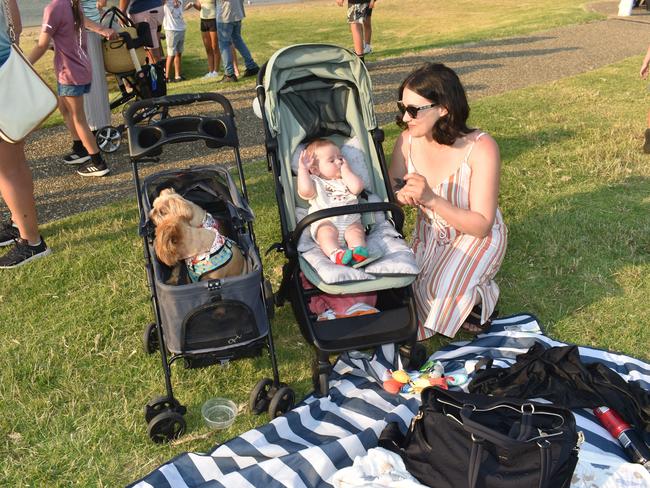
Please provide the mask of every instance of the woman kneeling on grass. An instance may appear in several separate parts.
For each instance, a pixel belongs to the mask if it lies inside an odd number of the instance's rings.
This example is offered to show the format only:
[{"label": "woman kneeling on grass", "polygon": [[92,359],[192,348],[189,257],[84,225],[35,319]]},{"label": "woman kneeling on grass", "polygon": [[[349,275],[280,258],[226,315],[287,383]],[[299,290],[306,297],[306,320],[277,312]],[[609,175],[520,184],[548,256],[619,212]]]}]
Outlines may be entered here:
[{"label": "woman kneeling on grass", "polygon": [[493,279],[500,267],[507,246],[507,230],[497,204],[499,188],[500,158],[498,145],[488,134],[466,126],[469,109],[464,89],[456,73],[442,64],[427,64],[410,73],[400,86],[398,106],[401,115],[396,120],[403,130],[396,143],[389,172],[399,204],[417,207],[418,211],[413,246],[421,271],[414,285],[420,341],[438,333],[452,337],[462,328],[471,333],[479,333],[489,325],[499,294],[499,289]]}]

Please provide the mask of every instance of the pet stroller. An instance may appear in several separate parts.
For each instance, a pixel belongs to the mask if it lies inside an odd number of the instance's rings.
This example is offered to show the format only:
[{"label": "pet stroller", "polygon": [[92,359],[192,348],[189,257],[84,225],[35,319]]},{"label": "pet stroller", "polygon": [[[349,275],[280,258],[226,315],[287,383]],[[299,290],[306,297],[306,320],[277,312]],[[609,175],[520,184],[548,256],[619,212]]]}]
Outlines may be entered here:
[{"label": "pet stroller", "polygon": [[[152,65],[146,59],[145,47],[151,47],[152,43],[149,25],[145,22],[135,24],[120,10],[116,7],[111,7],[101,16],[101,23],[118,31],[118,40],[103,40],[104,67],[107,73],[114,75],[120,94],[114,99],[110,101],[110,109],[112,110],[133,100],[147,99],[166,95],[166,82],[164,60]],[[96,135],[96,141],[99,148],[102,152],[111,153],[119,149],[124,131],[124,124],[116,126],[109,125],[98,129]],[[147,108],[133,115],[134,120],[139,124],[147,124],[166,117],[167,113],[166,108],[155,105]]]},{"label": "pet stroller", "polygon": [[[371,81],[365,66],[354,53],[336,46],[323,44],[301,44],[278,50],[259,72],[257,83],[257,97],[263,121],[268,166],[276,183],[275,191],[280,215],[282,242],[273,246],[289,259],[283,268],[282,284],[275,298],[278,305],[289,299],[303,336],[317,349],[312,368],[312,377],[316,394],[328,395],[329,354],[368,348],[384,344],[395,343],[401,345],[400,352],[410,368],[419,367],[426,358],[426,348],[416,343],[417,327],[411,285],[418,271],[414,256],[401,235],[404,216],[391,191],[382,145],[384,134],[377,126],[373,107]],[[306,202],[299,198],[296,190],[297,156],[303,143],[317,137],[329,138],[340,146],[345,157],[352,162],[345,149],[348,142],[361,159],[357,174],[364,172],[365,191],[361,194],[357,205],[320,210],[306,216]],[[367,231],[369,247],[374,228],[382,231],[377,247],[382,250],[383,258],[365,267],[366,273],[333,264],[318,248],[303,252],[309,232],[303,233],[312,223],[327,217],[360,212]],[[309,309],[309,301],[317,295],[349,295],[376,291],[379,313],[322,321]],[[306,290],[301,280],[303,275],[315,288]],[[344,275],[339,280],[335,275],[340,272]]]},{"label": "pet stroller", "polygon": [[[186,424],[183,418],[186,409],[173,395],[171,380],[171,363],[182,358],[186,368],[200,367],[235,359],[260,355],[264,348],[268,349],[274,377],[260,380],[250,393],[250,408],[256,415],[267,409],[271,419],[291,409],[294,402],[294,392],[280,381],[269,320],[273,313],[272,291],[269,281],[265,279],[253,230],[253,214],[249,205],[232,105],[221,94],[205,93],[171,96],[134,102],[124,113],[139,209],[140,226],[155,322],[146,326],[143,338],[145,350],[152,353],[159,349],[165,376],[166,394],[150,401],[145,407],[145,419],[148,424],[148,433],[153,441],[160,442],[178,437],[184,432]],[[162,189],[171,188],[184,197],[202,207],[225,225],[225,233],[239,245],[247,261],[248,272],[239,276],[201,281],[187,284],[168,284],[172,270],[156,258],[153,246],[155,228],[148,218],[153,202]],[[155,173],[140,180],[138,166],[161,153],[166,144],[202,140],[211,149],[232,148],[240,182],[239,190],[226,168],[219,166],[167,170]],[[182,107],[184,112],[189,112],[188,106],[205,101],[221,108],[217,115],[183,115],[170,117],[145,125],[138,125],[134,115],[145,109]]]}]

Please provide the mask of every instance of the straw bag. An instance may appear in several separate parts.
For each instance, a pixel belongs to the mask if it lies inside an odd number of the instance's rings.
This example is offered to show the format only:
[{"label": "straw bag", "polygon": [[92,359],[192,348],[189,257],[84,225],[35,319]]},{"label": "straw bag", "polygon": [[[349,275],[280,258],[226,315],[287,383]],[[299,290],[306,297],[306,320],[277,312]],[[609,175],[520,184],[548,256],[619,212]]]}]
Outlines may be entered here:
[{"label": "straw bag", "polygon": [[[126,40],[122,37],[112,40],[103,39],[102,43],[104,66],[106,71],[113,74],[128,73],[137,70],[130,55]],[[112,28],[119,32],[123,32],[128,33],[131,39],[134,40],[145,34],[144,30],[139,31],[136,25],[121,11],[118,8],[114,7],[104,13],[101,20],[102,24]],[[135,53],[140,65],[145,65],[146,53],[144,46],[150,44],[146,38],[140,47],[135,49]],[[149,32],[148,24],[145,31]]]},{"label": "straw bag", "polygon": [[35,70],[26,58],[16,43],[12,19],[7,0],[3,0],[2,6],[4,9],[7,20],[9,37],[12,43],[9,57],[0,68],[0,108],[0,137],[10,143],[17,143],[24,139],[28,134],[40,126],[43,121],[57,108],[57,98],[55,94]]}]

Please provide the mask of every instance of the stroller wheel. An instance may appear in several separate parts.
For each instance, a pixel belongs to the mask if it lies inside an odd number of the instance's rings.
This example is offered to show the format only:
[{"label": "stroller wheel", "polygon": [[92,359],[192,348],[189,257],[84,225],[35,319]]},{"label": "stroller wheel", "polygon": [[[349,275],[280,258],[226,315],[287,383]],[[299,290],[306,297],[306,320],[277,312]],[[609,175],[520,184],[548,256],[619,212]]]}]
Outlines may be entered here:
[{"label": "stroller wheel", "polygon": [[265,378],[260,380],[251,391],[249,399],[249,409],[253,414],[258,415],[267,409],[270,401],[270,395],[273,383],[272,379]]},{"label": "stroller wheel", "polygon": [[106,153],[113,153],[120,147],[122,135],[118,129],[112,126],[106,126],[99,129],[96,134],[96,141],[100,150]]},{"label": "stroller wheel", "polygon": [[295,399],[295,395],[292,389],[288,387],[281,387],[275,394],[271,400],[268,409],[269,418],[273,419],[285,414],[293,408]]},{"label": "stroller wheel", "polygon": [[175,439],[183,435],[186,429],[186,423],[182,415],[174,411],[164,411],[153,418],[148,424],[147,432],[152,441],[156,443],[161,443]]},{"label": "stroller wheel", "polygon": [[159,346],[158,341],[158,337],[156,329],[156,323],[149,323],[145,328],[143,334],[143,343],[144,351],[148,354],[153,354],[157,350]]},{"label": "stroller wheel", "polygon": [[147,403],[144,408],[145,421],[148,423],[156,416],[165,411],[174,411],[180,415],[184,415],[187,409],[179,403],[174,397],[162,396],[158,396]]}]

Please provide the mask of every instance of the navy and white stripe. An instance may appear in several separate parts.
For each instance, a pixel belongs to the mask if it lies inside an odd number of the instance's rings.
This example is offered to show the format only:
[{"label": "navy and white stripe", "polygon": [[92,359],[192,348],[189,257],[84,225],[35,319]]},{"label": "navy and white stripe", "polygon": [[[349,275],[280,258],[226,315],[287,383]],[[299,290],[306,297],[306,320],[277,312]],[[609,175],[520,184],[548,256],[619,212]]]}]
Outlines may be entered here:
[{"label": "navy and white stripe", "polygon": [[[393,346],[384,346],[370,359],[356,353],[342,355],[334,366],[330,381],[330,395],[326,398],[309,397],[292,411],[262,427],[247,432],[214,449],[210,454],[185,453],[178,456],[131,486],[139,488],[162,487],[186,488],[247,487],[331,487],[327,481],[337,470],[351,465],[355,456],[361,456],[377,444],[378,436],[388,422],[397,421],[405,429],[418,407],[419,399],[392,395],[383,390],[378,380],[392,364]],[[492,357],[495,365],[504,367],[513,363],[517,354],[525,353],[537,340],[553,346],[565,345],[542,335],[536,317],[529,315],[517,315],[496,320],[489,334],[482,335],[470,342],[455,342],[433,354],[432,358],[440,360],[448,373],[465,371],[465,362],[480,357]],[[650,365],[634,358],[593,348],[579,347],[583,362],[602,362],[627,380],[637,380],[645,389],[650,389]],[[586,437],[581,449],[597,456],[625,458],[621,446],[601,427],[589,409],[574,410],[578,427]]]}]

